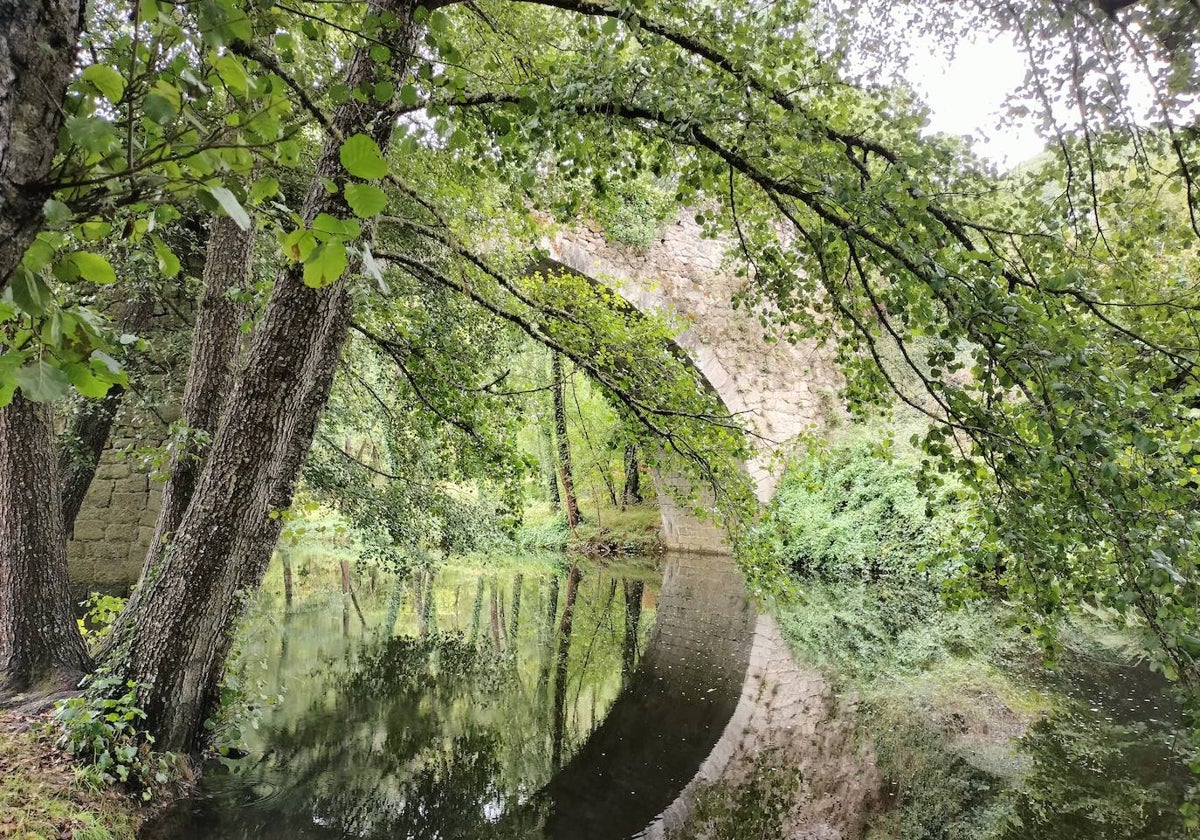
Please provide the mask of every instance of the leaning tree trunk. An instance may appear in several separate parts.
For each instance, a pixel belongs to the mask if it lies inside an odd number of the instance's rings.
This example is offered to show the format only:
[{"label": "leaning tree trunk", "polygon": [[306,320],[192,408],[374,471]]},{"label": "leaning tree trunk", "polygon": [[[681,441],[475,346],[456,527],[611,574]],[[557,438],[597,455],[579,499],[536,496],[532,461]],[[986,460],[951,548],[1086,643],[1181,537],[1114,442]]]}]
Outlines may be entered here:
[{"label": "leaning tree trunk", "polygon": [[[154,565],[161,561],[166,542],[178,526],[191,499],[207,453],[207,442],[215,434],[233,383],[235,366],[242,338],[240,325],[246,313],[244,306],[229,299],[231,289],[245,286],[250,276],[254,242],[254,230],[243,231],[230,217],[212,217],[203,272],[203,285],[193,330],[192,348],[181,408],[181,421],[187,428],[187,440],[172,457],[154,532],[143,565],[142,580],[151,575]],[[140,587],[135,589],[128,606],[128,613],[136,613],[143,592]]]},{"label": "leaning tree trunk", "polygon": [[206,449],[202,441],[215,433],[232,383],[242,338],[240,326],[246,315],[245,306],[232,300],[229,294],[232,289],[245,288],[250,277],[254,245],[254,231],[241,229],[234,220],[225,215],[212,218],[203,273],[203,288],[195,321],[192,353],[181,408],[181,421],[187,428],[188,441],[173,455],[144,575],[159,553],[158,549],[177,528],[190,501],[200,474]]},{"label": "leaning tree trunk", "polygon": [[8,406],[0,410],[0,691],[21,691],[46,680],[61,684],[77,678],[88,668],[89,658],[72,612],[67,575],[66,545],[55,457],[55,438],[50,405],[28,401],[18,392]]},{"label": "leaning tree trunk", "polygon": [[[125,396],[124,386],[114,385],[104,397],[98,400],[85,402],[71,419],[63,436],[58,455],[58,466],[62,503],[64,532],[69,536],[73,535],[73,526],[95,475],[101,455],[110,438],[112,427]],[[146,297],[140,296],[128,303],[118,323],[121,333],[139,333],[144,329],[154,311],[153,301]]]},{"label": "leaning tree trunk", "polygon": [[46,183],[58,142],[58,132],[63,120],[63,101],[74,66],[77,44],[83,20],[84,4],[78,0],[0,0],[0,292],[9,284],[25,252],[44,224],[43,206],[50,193]]},{"label": "leaning tree trunk", "polygon": [[[250,345],[244,369],[233,388],[191,500],[158,563],[143,582],[136,609],[127,609],[116,625],[106,661],[121,676],[149,686],[139,694],[147,725],[164,750],[189,750],[199,745],[204,720],[220,679],[230,631],[237,614],[238,590],[258,588],[267,564],[259,560],[260,541],[278,536],[278,527],[267,527],[283,487],[292,488],[300,462],[293,453],[306,452],[328,394],[324,376],[332,369],[345,336],[348,294],[343,281],[319,290],[304,285],[301,266],[290,265],[279,273]],[[344,81],[353,90],[383,75],[398,79],[404,75],[411,48],[413,0],[376,0],[367,9],[374,16],[395,15],[401,23],[389,66],[378,66],[366,49],[359,49],[348,67]],[[325,178],[343,185],[347,180],[339,162],[340,140],[330,139],[322,152],[301,215],[307,225],[320,213],[346,214],[340,195],[325,191]],[[350,100],[334,111],[330,135],[341,138],[365,131],[386,149],[396,116],[367,103]],[[247,569],[246,557],[254,557],[253,568]]]},{"label": "leaning tree trunk", "polygon": [[553,351],[551,365],[554,419],[557,442],[559,477],[561,481],[564,507],[569,527],[575,528],[581,519],[573,479],[570,446],[567,434],[566,412],[564,394],[564,379],[561,355],[557,351]]}]

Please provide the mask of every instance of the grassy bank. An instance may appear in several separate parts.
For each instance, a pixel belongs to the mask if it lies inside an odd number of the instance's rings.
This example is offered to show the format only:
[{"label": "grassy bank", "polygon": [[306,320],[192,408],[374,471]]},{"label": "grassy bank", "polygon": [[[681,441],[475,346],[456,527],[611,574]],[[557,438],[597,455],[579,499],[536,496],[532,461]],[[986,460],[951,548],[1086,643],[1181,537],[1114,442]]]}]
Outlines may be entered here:
[{"label": "grassy bank", "polygon": [[72,759],[56,748],[51,737],[39,733],[45,724],[39,720],[29,720],[10,713],[0,713],[0,837],[15,840],[134,840],[139,826],[150,812],[134,799],[107,787],[99,789],[84,784],[75,772]]}]

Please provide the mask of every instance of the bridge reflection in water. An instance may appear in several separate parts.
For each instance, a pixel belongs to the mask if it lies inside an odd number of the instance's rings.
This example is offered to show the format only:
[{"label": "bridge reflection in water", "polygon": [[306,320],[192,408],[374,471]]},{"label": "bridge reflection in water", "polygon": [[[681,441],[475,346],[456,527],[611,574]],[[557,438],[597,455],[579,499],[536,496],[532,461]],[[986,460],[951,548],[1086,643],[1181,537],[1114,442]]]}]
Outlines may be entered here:
[{"label": "bridge reflection in water", "polygon": [[674,554],[666,560],[656,623],[640,666],[603,721],[565,767],[553,777],[540,794],[550,804],[544,834],[554,840],[625,840],[641,832],[678,797],[716,746],[739,701],[749,661],[755,615],[745,597],[741,577],[729,556],[709,554]]},{"label": "bridge reflection in water", "polygon": [[[386,597],[366,605],[366,630],[342,622],[326,601],[246,632],[248,679],[261,678],[266,693],[286,687],[284,704],[264,713],[260,728],[247,734],[252,756],[225,768],[212,765],[197,793],[145,827],[142,840],[345,840],[349,838],[437,840],[625,840],[642,832],[679,797],[718,743],[742,694],[756,622],[738,573],[728,555],[670,554],[662,562],[662,578],[644,571],[587,564],[580,573],[547,577],[545,565],[505,573],[449,571],[403,590],[404,609],[388,608]],[[653,611],[653,629],[638,632]]]}]

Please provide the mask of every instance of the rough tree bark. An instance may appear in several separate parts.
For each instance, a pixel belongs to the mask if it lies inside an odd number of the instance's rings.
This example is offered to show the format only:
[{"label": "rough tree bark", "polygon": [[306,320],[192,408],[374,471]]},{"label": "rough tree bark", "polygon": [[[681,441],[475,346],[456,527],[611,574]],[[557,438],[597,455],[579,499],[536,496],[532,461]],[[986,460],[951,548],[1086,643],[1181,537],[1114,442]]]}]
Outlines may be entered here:
[{"label": "rough tree bark", "polygon": [[59,486],[55,467],[55,438],[50,405],[30,402],[17,392],[11,404],[0,410],[0,692],[21,691],[43,682],[66,685],[77,679],[89,667],[89,658],[72,612],[67,577],[66,545]]},{"label": "rough tree bark", "polygon": [[625,613],[621,674],[622,686],[627,685],[634,672],[637,663],[638,645],[644,588],[644,582],[640,580],[627,580],[622,581],[626,608]]},{"label": "rough tree bark", "polygon": [[[64,533],[72,537],[74,523],[95,475],[101,455],[110,437],[113,424],[125,397],[125,388],[115,384],[102,399],[84,402],[70,421],[58,452],[58,465],[63,514]],[[138,334],[144,329],[154,312],[153,300],[140,296],[127,304],[118,322],[119,332]]]},{"label": "rough tree bark", "polygon": [[640,485],[640,474],[637,447],[633,444],[626,444],[624,451],[624,483],[622,499],[622,508],[632,504],[637,504],[643,501]]},{"label": "rough tree bark", "polygon": [[557,443],[559,477],[561,481],[564,507],[569,527],[576,528],[581,518],[574,486],[569,439],[567,433],[566,412],[564,394],[564,379],[561,355],[556,351],[552,351],[551,366],[554,420]]},{"label": "rough tree bark", "polygon": [[[146,723],[163,749],[188,750],[200,745],[202,724],[219,682],[240,590],[258,588],[273,544],[279,530],[269,515],[283,495],[290,497],[298,468],[309,447],[345,334],[349,302],[344,281],[316,291],[304,285],[301,266],[292,265],[280,271],[251,342],[244,370],[237,378],[188,507],[151,574],[143,581],[136,608],[127,609],[115,627],[105,661],[120,675],[148,684],[140,698],[147,715]],[[393,15],[401,22],[392,45],[390,65],[379,67],[366,49],[358,49],[343,79],[351,90],[382,77],[397,79],[405,75],[411,50],[413,0],[375,0],[366,11],[374,16]],[[363,131],[386,149],[394,126],[394,113],[352,100],[334,110],[331,135],[347,137]],[[323,179],[346,182],[338,155],[341,143],[331,139],[323,149],[301,216],[308,224],[321,212],[345,215],[340,197],[324,190]]]},{"label": "rough tree bark", "polygon": [[250,277],[254,244],[254,230],[242,230],[230,217],[218,216],[211,220],[203,277],[203,287],[194,326],[192,351],[181,408],[181,421],[189,430],[186,444],[173,454],[144,574],[165,540],[177,528],[190,501],[200,474],[206,448],[201,442],[215,433],[231,387],[242,340],[241,323],[247,314],[244,305],[229,299],[230,289],[245,287]]},{"label": "rough tree bark", "polygon": [[44,224],[43,205],[51,193],[46,182],[57,146],[59,129],[63,119],[63,100],[73,68],[85,5],[79,0],[0,0],[0,292],[8,285],[25,252]]}]

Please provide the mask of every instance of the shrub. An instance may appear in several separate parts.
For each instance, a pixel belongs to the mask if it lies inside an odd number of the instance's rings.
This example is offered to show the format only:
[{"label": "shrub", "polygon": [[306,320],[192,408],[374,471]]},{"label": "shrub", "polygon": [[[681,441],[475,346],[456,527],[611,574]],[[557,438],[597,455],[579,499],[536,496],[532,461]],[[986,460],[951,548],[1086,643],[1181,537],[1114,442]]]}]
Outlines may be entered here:
[{"label": "shrub", "polygon": [[673,193],[651,179],[624,182],[617,191],[606,193],[596,201],[593,212],[608,239],[641,250],[649,248],[658,236],[665,222],[670,218],[675,206]]},{"label": "shrub", "polygon": [[80,632],[89,643],[93,643],[107,635],[112,624],[124,608],[127,599],[116,596],[93,592],[88,599],[79,605],[86,608],[84,618],[78,621]]},{"label": "shrub", "polygon": [[899,575],[913,576],[936,564],[942,550],[966,524],[966,512],[950,491],[927,500],[918,489],[919,466],[913,459],[887,454],[878,446],[856,443],[815,451],[788,470],[780,484],[771,520],[781,557],[797,574],[835,579],[877,579]]},{"label": "shrub", "polygon": [[169,755],[153,752],[154,738],[137,724],[147,716],[138,705],[139,684],[132,681],[122,684],[120,679],[105,672],[98,672],[88,678],[88,691],[79,696],[56,702],[55,718],[63,731],[57,744],[82,761],[81,772],[84,780],[93,785],[121,783],[140,791],[143,799],[150,800],[155,788],[170,781],[173,758]]},{"label": "shrub", "polygon": [[517,542],[520,549],[533,550],[564,551],[571,535],[564,516],[556,516],[536,523],[529,523],[521,526],[517,531]]}]

